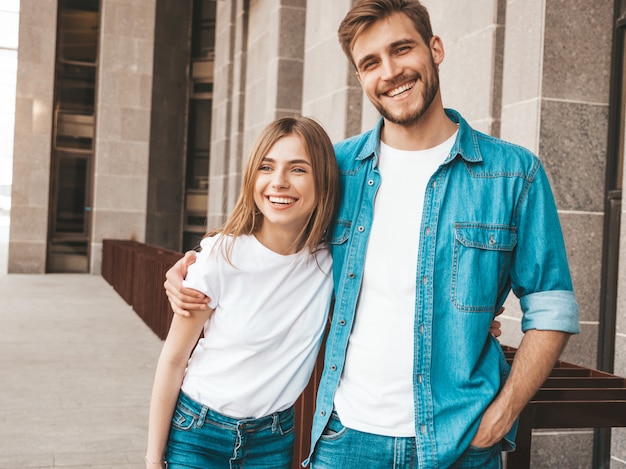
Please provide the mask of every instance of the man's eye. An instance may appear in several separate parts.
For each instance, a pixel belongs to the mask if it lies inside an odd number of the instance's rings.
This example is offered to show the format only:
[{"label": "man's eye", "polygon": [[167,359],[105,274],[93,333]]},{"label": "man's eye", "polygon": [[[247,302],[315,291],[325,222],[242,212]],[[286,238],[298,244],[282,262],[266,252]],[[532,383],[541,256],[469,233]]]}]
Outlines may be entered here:
[{"label": "man's eye", "polygon": [[367,62],[362,66],[362,70],[370,70],[375,67],[376,62]]}]

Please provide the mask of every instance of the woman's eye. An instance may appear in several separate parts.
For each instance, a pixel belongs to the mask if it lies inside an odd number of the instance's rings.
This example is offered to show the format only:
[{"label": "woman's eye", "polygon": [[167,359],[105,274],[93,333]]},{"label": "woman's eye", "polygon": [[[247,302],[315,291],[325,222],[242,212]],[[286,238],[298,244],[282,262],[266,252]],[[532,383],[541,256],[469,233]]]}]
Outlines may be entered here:
[{"label": "woman's eye", "polygon": [[263,165],[259,167],[259,170],[262,171],[270,171],[271,169],[271,167],[266,165]]}]

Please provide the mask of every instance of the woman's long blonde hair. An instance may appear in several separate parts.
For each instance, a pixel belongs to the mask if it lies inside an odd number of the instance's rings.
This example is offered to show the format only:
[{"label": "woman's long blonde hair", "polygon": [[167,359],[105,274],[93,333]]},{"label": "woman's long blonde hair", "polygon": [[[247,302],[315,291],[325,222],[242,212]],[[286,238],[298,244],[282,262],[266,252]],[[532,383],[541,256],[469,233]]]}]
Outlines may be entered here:
[{"label": "woman's long blonde hair", "polygon": [[[332,144],[329,137],[319,123],[309,117],[295,116],[277,119],[267,126],[256,140],[245,167],[240,194],[232,213],[222,227],[208,232],[205,237],[220,233],[235,237],[245,234],[254,234],[262,226],[263,218],[254,201],[254,188],[258,171],[263,159],[278,140],[289,135],[296,135],[300,138],[311,161],[316,199],[316,207],[311,214],[307,223],[296,240],[296,250],[308,249],[313,254],[326,239],[327,230],[334,217],[339,197],[339,178],[337,165]],[[230,260],[230,249],[226,250],[225,256]],[[231,248],[233,243],[227,243]]]}]

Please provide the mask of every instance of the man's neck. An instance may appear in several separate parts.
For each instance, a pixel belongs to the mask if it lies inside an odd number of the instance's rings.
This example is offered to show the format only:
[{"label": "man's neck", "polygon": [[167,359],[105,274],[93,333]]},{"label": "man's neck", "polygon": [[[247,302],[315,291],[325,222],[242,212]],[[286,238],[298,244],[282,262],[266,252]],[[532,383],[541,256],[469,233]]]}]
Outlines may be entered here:
[{"label": "man's neck", "polygon": [[389,146],[396,149],[412,151],[432,148],[442,143],[452,136],[457,130],[457,125],[447,117],[442,106],[436,106],[434,102],[424,115],[415,123],[409,126],[405,125],[393,124],[385,119],[381,134],[381,140]]}]

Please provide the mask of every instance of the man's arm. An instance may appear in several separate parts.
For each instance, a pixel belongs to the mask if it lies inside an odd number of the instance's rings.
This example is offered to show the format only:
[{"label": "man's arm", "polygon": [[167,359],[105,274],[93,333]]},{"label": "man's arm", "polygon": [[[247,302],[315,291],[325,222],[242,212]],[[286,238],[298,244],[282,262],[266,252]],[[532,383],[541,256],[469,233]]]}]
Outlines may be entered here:
[{"label": "man's arm", "polygon": [[183,286],[183,281],[187,274],[188,267],[196,261],[196,255],[195,251],[187,251],[183,258],[179,259],[166,273],[166,279],[164,286],[173,312],[179,315],[186,317],[191,316],[190,310],[208,310],[209,298],[201,292]]},{"label": "man's arm", "polygon": [[545,381],[569,339],[570,334],[565,332],[533,329],[526,332],[515,356],[510,375],[499,395],[485,411],[477,433],[471,443],[474,447],[490,447],[502,439],[513,425],[515,421],[526,405]]}]

